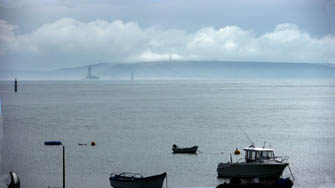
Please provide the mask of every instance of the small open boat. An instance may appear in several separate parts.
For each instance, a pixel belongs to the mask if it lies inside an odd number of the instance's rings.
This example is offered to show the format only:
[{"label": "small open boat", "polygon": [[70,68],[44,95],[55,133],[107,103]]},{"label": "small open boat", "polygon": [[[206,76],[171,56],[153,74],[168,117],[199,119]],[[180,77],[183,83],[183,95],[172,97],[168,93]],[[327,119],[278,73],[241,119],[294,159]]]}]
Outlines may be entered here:
[{"label": "small open boat", "polygon": [[161,174],[148,177],[144,177],[140,174],[123,172],[123,173],[116,174],[112,173],[109,179],[110,179],[111,186],[115,188],[162,188],[165,177],[166,179],[167,173],[165,173],[165,172]]},{"label": "small open boat", "polygon": [[62,142],[60,141],[45,141],[44,144],[47,145],[62,145]]},{"label": "small open boat", "polygon": [[178,146],[174,144],[172,148],[173,153],[182,153],[195,154],[197,152],[198,146],[196,146],[185,148],[178,147]]},{"label": "small open boat", "polygon": [[8,188],[20,188],[20,180],[18,175],[14,172],[9,172],[10,174],[11,181],[9,185],[8,184]]}]

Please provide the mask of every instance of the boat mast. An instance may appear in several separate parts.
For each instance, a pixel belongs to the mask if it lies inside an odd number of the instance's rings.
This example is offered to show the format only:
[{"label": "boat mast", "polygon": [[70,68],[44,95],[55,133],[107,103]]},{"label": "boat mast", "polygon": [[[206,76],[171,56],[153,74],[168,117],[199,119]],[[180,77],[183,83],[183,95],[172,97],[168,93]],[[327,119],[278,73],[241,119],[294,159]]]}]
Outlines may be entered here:
[{"label": "boat mast", "polygon": [[238,126],[241,131],[246,137],[252,145],[254,145],[254,141],[253,143],[247,134],[246,134],[242,128],[238,125]]}]

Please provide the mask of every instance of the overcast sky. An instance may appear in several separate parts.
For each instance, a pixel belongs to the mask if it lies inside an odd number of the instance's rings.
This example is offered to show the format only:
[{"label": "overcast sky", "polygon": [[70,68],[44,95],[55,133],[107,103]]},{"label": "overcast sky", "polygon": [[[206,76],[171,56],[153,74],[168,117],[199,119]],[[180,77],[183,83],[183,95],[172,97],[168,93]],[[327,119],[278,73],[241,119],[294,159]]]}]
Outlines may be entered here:
[{"label": "overcast sky", "polygon": [[335,63],[335,0],[197,0],[76,0],[0,0],[0,69],[49,69],[78,66],[103,62],[125,62],[168,60],[170,55],[174,60],[218,60],[251,61],[297,62],[320,63]]}]

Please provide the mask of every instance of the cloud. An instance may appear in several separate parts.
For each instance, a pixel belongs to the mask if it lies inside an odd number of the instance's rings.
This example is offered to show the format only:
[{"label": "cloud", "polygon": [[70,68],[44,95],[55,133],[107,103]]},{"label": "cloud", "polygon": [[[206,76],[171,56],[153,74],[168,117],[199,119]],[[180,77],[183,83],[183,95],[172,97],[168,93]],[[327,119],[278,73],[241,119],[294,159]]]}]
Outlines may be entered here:
[{"label": "cloud", "polygon": [[7,21],[3,20],[0,20],[0,55],[4,55],[10,52],[12,46],[13,46],[17,39],[15,35],[14,31],[16,27],[16,26],[8,24]]},{"label": "cloud", "polygon": [[44,8],[52,6],[58,7],[56,6],[69,6],[73,4],[73,2],[62,0],[47,0],[49,1],[41,0],[0,0],[0,7],[15,9],[16,8],[27,8],[36,7],[40,7],[42,6]]},{"label": "cloud", "polygon": [[133,58],[134,61],[150,61],[154,60],[159,61],[165,61],[169,59],[169,60],[171,59],[175,60],[179,60],[182,58],[177,54],[161,54],[153,53],[152,51],[148,50]]},{"label": "cloud", "polygon": [[168,29],[153,26],[143,29],[137,22],[125,22],[118,20],[111,22],[103,20],[97,20],[89,22],[83,22],[70,18],[64,18],[54,22],[43,25],[30,33],[16,34],[16,27],[3,20],[0,20],[0,57],[17,57],[18,62],[23,59],[28,62],[42,62],[46,65],[51,62],[60,66],[66,66],[104,62],[154,61],[167,60],[171,57],[175,60],[224,60],[249,61],[306,62],[314,63],[323,62],[334,63],[335,45],[335,36],[329,35],[319,38],[314,37],[300,29],[297,25],[288,23],[280,24],[271,31],[258,36],[251,30],[243,29],[237,26],[226,26],[219,28],[205,27],[193,32],[187,32],[182,30]]}]

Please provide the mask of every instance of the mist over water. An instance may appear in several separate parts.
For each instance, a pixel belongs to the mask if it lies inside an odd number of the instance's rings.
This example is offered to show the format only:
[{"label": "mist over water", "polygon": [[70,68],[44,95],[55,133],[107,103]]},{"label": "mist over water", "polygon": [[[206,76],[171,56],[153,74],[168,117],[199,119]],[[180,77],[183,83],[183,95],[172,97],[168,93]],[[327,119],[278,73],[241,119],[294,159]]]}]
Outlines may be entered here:
[{"label": "mist over water", "polygon": [[[66,147],[67,187],[110,187],[108,178],[110,173],[124,171],[142,173],[147,176],[164,172],[168,173],[168,187],[205,186],[215,186],[223,181],[216,178],[216,167],[219,162],[226,162],[236,147],[242,149],[250,144],[238,127],[239,125],[258,146],[263,146],[264,141],[275,149],[276,155],[289,155],[290,166],[296,179],[294,188],[323,187],[334,187],[335,175],[334,169],[335,143],[335,93],[334,80],[316,81],[270,81],[260,80],[257,81],[98,81],[19,81],[19,93],[13,93],[13,82],[0,82],[0,94],[3,105],[2,169],[1,174],[6,174],[12,170],[19,174],[22,188],[60,187],[62,182],[62,147],[44,147],[43,142],[47,140],[61,140]],[[197,155],[173,155],[171,149],[173,144],[184,146],[198,145],[201,152]],[[89,143],[94,140],[98,144],[94,147],[77,145],[81,143]],[[283,175],[287,177],[290,173],[286,170]]]}]

